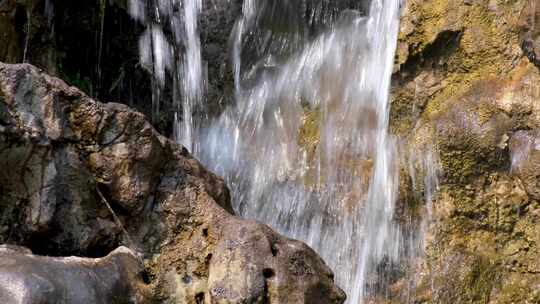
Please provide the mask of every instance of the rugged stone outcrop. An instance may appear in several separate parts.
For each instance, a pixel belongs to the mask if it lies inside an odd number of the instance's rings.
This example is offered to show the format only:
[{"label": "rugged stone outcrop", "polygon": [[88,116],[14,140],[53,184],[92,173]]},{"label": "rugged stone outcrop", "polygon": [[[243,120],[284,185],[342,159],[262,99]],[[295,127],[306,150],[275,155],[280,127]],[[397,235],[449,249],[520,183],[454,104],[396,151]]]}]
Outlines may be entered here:
[{"label": "rugged stone outcrop", "polygon": [[306,245],[280,236],[264,225],[232,216],[228,191],[222,180],[206,170],[180,146],[158,134],[142,115],[121,104],[96,102],[74,87],[70,87],[61,80],[48,76],[38,69],[27,64],[15,65],[0,64],[0,164],[4,169],[0,173],[0,243],[24,245],[37,254],[61,256],[74,255],[93,257],[103,256],[122,244],[141,252],[144,257],[146,286],[153,300],[162,303],[342,303],[345,296],[334,284],[331,272],[322,260]]},{"label": "rugged stone outcrop", "polygon": [[[433,203],[433,215],[428,229],[426,257],[421,267],[415,271],[420,273],[419,288],[412,293],[412,298],[421,303],[540,303],[540,272],[538,266],[540,254],[540,206],[538,198],[540,187],[537,137],[540,126],[540,73],[537,59],[538,41],[538,1],[458,1],[412,0],[405,3],[394,76],[391,126],[394,132],[406,141],[411,151],[434,150],[439,154],[441,170],[440,187]],[[402,282],[396,282],[393,302],[401,304]],[[407,199],[415,194],[401,196],[401,204],[416,204]]]}]

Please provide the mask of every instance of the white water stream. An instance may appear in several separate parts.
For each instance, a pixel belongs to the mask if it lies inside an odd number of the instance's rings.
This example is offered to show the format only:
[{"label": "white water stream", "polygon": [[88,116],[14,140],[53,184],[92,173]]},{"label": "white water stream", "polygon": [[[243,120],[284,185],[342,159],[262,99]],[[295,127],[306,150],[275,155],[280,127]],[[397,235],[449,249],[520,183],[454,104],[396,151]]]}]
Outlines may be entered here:
[{"label": "white water stream", "polygon": [[[261,19],[276,18],[264,13],[270,2],[258,0],[244,0],[242,13],[232,34],[235,83],[235,102],[214,120],[203,120],[195,115],[195,109],[204,107],[205,76],[197,25],[197,17],[201,10],[201,0],[158,0],[153,7],[146,7],[142,0],[130,0],[130,14],[148,26],[140,41],[141,62],[153,72],[158,97],[167,80],[167,71],[171,73],[179,105],[175,136],[211,170],[224,177],[232,191],[234,208],[242,216],[259,220],[290,237],[305,241],[319,253],[335,272],[338,285],[348,293],[348,303],[361,303],[384,292],[384,283],[391,271],[412,256],[421,253],[422,237],[398,224],[394,219],[398,192],[400,157],[397,139],[388,132],[390,83],[399,27],[400,0],[371,0],[367,15],[354,10],[342,11],[341,16],[310,37],[297,30],[287,35],[278,33],[279,26],[267,35],[260,31]],[[267,52],[255,60],[242,53],[255,41],[278,46],[278,52]],[[417,156],[411,169],[421,163],[426,174],[426,194],[431,194],[435,183],[436,171],[429,161]],[[164,22],[174,33],[168,40],[164,33]]]}]

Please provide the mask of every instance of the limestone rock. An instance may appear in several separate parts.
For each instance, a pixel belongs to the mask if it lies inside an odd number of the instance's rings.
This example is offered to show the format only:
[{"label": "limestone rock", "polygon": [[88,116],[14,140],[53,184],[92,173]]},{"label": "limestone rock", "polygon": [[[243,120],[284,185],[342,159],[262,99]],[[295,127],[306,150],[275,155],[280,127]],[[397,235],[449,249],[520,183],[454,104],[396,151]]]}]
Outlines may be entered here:
[{"label": "limestone rock", "polygon": [[[340,303],[344,297],[344,293],[338,292],[332,287],[333,275],[331,271],[315,253],[303,243],[288,240],[282,236],[277,236],[267,227],[261,226],[255,222],[249,222],[239,226],[238,220],[233,220],[224,228],[226,237],[222,238],[216,246],[216,253],[210,263],[209,290],[210,298],[216,299],[216,303],[331,303]],[[246,281],[246,277],[255,279]],[[246,268],[242,265],[253,265]]]},{"label": "limestone rock", "polygon": [[96,257],[105,255],[121,244],[143,253],[148,280],[148,289],[153,300],[166,303],[343,303],[345,295],[333,282],[331,272],[321,259],[307,246],[280,236],[262,224],[233,217],[228,191],[222,180],[206,170],[182,147],[158,134],[142,114],[132,111],[126,106],[113,103],[103,104],[93,100],[80,91],[30,65],[9,65],[0,63],[0,165],[10,170],[0,170],[0,242],[26,246],[37,254],[61,256],[74,255]]},{"label": "limestone rock", "polygon": [[[421,303],[537,303],[540,299],[540,275],[536,270],[540,249],[537,235],[531,231],[540,231],[540,206],[538,202],[538,159],[535,147],[540,119],[540,71],[538,67],[536,51],[538,1],[466,1],[413,0],[406,2],[401,30],[392,91],[391,129],[405,141],[406,149],[412,151],[433,150],[438,154],[442,172],[426,234],[426,257],[413,271],[421,274],[413,298]],[[413,198],[422,195],[404,187],[405,196],[400,192],[402,203],[410,208],[416,208]],[[405,300],[398,295],[402,290],[399,282],[394,285],[395,296],[387,296],[394,304]]]}]

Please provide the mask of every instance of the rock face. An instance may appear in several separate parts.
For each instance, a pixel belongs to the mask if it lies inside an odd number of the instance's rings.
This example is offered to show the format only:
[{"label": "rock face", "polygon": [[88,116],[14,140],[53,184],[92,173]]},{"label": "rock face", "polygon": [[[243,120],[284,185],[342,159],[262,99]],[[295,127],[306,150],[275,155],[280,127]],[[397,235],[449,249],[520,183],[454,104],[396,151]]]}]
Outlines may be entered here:
[{"label": "rock face", "polygon": [[45,303],[101,303],[105,304],[114,303],[148,303],[146,287],[142,279],[142,263],[132,251],[125,247],[120,247],[105,257],[96,259],[71,257],[65,258],[42,257],[33,255],[26,250],[19,248],[0,248],[0,303],[16,303],[20,304]]},{"label": "rock face", "polygon": [[[77,89],[56,78],[48,76],[33,66],[0,64],[0,164],[5,169],[0,172],[0,243],[24,245],[37,254],[61,256],[74,255],[93,257],[104,256],[123,243],[143,253],[149,297],[161,303],[343,303],[345,295],[333,282],[331,271],[317,255],[305,245],[278,235],[267,227],[255,222],[242,220],[232,215],[228,191],[222,180],[206,170],[182,148],[157,133],[142,115],[121,104],[96,102]],[[44,260],[42,267],[49,267],[46,258],[32,258],[32,262]]]},{"label": "rock face", "polygon": [[[391,126],[394,132],[404,139],[413,151],[432,149],[438,152],[443,173],[440,179],[440,188],[433,204],[433,213],[427,236],[428,242],[424,264],[416,271],[421,274],[418,289],[411,295],[415,302],[430,303],[540,303],[540,240],[538,236],[540,229],[539,179],[538,134],[540,127],[540,72],[538,66],[539,5],[537,1],[455,1],[413,0],[407,1],[403,16],[394,77]],[[402,201],[405,205],[415,203],[403,196]],[[390,300],[400,304],[403,299],[396,296]],[[403,291],[396,282],[396,295]]]}]

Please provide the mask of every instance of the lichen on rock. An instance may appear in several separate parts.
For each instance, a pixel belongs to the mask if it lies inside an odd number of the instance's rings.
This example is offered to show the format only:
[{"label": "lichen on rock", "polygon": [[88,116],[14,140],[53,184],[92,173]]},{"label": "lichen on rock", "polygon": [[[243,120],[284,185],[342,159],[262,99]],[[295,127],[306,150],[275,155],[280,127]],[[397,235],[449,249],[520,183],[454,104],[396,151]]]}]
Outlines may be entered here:
[{"label": "lichen on rock", "polygon": [[419,269],[422,275],[414,297],[424,303],[537,303],[540,299],[540,273],[535,271],[540,251],[537,237],[531,235],[531,231],[540,231],[540,216],[537,194],[539,184],[537,174],[538,163],[535,147],[540,111],[539,71],[533,46],[538,27],[535,23],[538,11],[536,1],[474,1],[414,0],[407,2],[403,17],[393,84],[392,125],[394,132],[406,140],[406,145],[414,148],[430,146],[438,153],[442,169],[439,191],[433,203],[433,212],[429,227],[425,259]]}]

